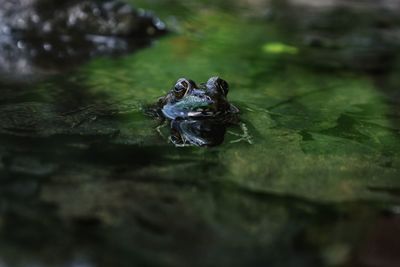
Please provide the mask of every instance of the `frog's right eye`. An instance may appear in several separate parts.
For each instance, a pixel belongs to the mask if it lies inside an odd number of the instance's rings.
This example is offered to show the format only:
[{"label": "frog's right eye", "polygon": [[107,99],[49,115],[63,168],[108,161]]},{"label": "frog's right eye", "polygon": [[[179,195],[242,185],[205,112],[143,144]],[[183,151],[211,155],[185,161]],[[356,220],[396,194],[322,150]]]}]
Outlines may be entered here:
[{"label": "frog's right eye", "polygon": [[184,91],[188,89],[189,85],[189,84],[185,82],[187,81],[182,81],[182,82],[177,83],[174,88],[174,91],[178,93]]},{"label": "frog's right eye", "polygon": [[181,80],[178,80],[174,88],[173,89],[175,95],[178,99],[183,97],[186,93],[187,91],[190,87],[190,82],[188,80],[184,79],[179,79]]}]

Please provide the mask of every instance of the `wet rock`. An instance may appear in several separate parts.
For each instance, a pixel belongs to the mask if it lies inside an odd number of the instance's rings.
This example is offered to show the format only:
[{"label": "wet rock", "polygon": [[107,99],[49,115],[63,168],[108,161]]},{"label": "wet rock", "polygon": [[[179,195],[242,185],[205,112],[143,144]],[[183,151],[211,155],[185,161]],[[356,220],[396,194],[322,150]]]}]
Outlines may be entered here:
[{"label": "wet rock", "polygon": [[3,32],[22,32],[27,35],[31,35],[36,36],[42,34],[69,35],[91,34],[94,35],[108,35],[145,37],[153,35],[165,30],[164,25],[161,21],[150,13],[143,11],[138,11],[128,4],[118,1],[92,1],[88,0],[84,1],[64,1],[60,3],[56,1],[38,0],[34,1],[22,1],[18,3],[7,1],[1,5],[5,5],[0,14],[0,22],[2,26]]},{"label": "wet rock", "polygon": [[130,5],[119,1],[64,1],[60,3],[55,1],[39,0],[13,1],[1,1],[0,20],[0,75],[13,80],[23,77],[55,73],[78,65],[96,55],[116,55],[133,51],[150,44],[153,38],[165,33],[165,24],[149,12],[135,9]]}]

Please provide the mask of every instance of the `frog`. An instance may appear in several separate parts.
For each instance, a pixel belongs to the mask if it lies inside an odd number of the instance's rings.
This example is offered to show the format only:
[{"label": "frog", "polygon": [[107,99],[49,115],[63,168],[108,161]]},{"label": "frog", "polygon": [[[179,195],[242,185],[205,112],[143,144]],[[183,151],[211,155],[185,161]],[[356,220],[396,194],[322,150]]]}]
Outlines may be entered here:
[{"label": "frog", "polygon": [[219,77],[215,76],[210,78],[206,83],[203,83],[198,86],[193,80],[185,78],[178,79],[172,89],[164,96],[159,99],[157,104],[160,115],[169,120],[186,119],[202,119],[226,121],[235,117],[239,113],[239,109],[229,102],[227,96],[229,92],[229,86],[228,82]]},{"label": "frog", "polygon": [[178,79],[173,87],[153,105],[147,110],[147,114],[159,118],[163,124],[158,125],[157,130],[162,137],[165,137],[161,130],[165,126],[169,125],[170,136],[169,141],[177,147],[186,146],[211,147],[219,145],[223,143],[225,134],[228,126],[239,124],[240,120],[238,116],[240,112],[238,108],[228,101],[228,95],[230,88],[227,81],[217,76],[208,79],[208,81],[197,85],[195,81],[187,78],[182,78]]}]

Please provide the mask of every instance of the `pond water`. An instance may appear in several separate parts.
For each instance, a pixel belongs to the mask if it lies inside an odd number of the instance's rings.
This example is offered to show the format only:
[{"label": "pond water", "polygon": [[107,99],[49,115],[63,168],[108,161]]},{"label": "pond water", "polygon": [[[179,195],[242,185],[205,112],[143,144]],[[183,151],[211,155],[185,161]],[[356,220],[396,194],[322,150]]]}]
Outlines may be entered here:
[{"label": "pond water", "polygon": [[[142,49],[119,57],[97,56],[68,71],[52,75],[14,76],[3,77],[0,83],[0,158],[0,266],[329,266],[399,266],[400,232],[400,147],[399,72],[400,23],[397,17],[374,6],[346,6],[340,8],[321,6],[314,1],[292,1],[304,3],[301,7],[282,1],[205,1],[134,1],[135,5],[154,11],[167,25],[171,32]],[[169,129],[147,115],[145,109],[168,91],[179,77],[186,77],[202,82],[213,76],[220,76],[230,83],[229,100],[240,109],[241,123],[227,128],[222,145],[210,148],[176,147],[168,141]]]}]

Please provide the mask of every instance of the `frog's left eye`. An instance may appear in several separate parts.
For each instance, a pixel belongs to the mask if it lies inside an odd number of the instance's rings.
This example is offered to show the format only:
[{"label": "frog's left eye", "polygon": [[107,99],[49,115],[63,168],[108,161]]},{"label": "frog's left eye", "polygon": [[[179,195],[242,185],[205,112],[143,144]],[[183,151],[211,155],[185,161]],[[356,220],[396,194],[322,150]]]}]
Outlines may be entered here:
[{"label": "frog's left eye", "polygon": [[213,77],[209,79],[206,85],[207,88],[209,93],[214,94],[218,94],[222,95],[226,97],[229,91],[229,87],[228,83],[224,80],[218,77]]},{"label": "frog's left eye", "polygon": [[221,93],[226,97],[229,91],[229,87],[228,83],[224,80],[223,79],[219,79],[218,82],[218,86]]}]

